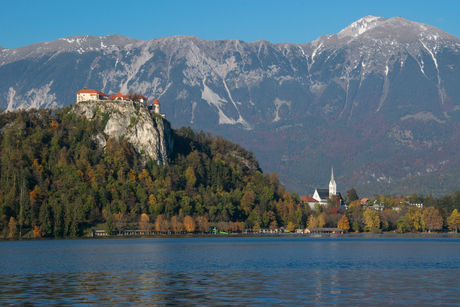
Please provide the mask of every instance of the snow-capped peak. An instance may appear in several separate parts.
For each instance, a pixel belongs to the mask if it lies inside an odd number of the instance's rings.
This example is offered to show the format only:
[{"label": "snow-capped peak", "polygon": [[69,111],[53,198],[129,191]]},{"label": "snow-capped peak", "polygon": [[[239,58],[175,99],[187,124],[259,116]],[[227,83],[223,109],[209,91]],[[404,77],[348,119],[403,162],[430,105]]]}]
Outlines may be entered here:
[{"label": "snow-capped peak", "polygon": [[356,37],[378,25],[387,20],[387,19],[382,17],[370,16],[371,15],[364,17],[355,22],[351,24],[346,28],[342,30],[337,34],[340,38],[345,36]]}]

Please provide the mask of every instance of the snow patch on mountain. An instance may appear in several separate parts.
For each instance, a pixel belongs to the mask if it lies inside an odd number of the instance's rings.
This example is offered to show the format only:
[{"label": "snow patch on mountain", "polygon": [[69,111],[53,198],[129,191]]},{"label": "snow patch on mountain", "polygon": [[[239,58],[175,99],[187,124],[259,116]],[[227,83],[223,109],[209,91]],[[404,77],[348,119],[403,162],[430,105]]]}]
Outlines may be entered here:
[{"label": "snow patch on mountain", "polygon": [[337,34],[339,38],[346,37],[344,36],[356,37],[373,28],[385,21],[388,19],[382,17],[370,16],[371,15],[364,17],[355,22],[354,22],[344,29],[342,30]]}]

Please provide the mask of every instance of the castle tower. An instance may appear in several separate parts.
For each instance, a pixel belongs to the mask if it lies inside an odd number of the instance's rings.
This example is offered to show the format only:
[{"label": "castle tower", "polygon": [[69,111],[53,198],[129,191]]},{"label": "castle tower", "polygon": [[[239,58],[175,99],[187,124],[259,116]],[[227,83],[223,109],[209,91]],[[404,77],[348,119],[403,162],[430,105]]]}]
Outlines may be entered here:
[{"label": "castle tower", "polygon": [[331,168],[331,180],[329,184],[329,193],[330,197],[332,195],[337,195],[337,190],[336,183],[334,179],[333,168]]},{"label": "castle tower", "polygon": [[160,114],[160,105],[159,101],[155,98],[152,104],[153,108],[154,108],[154,112],[157,114]]}]

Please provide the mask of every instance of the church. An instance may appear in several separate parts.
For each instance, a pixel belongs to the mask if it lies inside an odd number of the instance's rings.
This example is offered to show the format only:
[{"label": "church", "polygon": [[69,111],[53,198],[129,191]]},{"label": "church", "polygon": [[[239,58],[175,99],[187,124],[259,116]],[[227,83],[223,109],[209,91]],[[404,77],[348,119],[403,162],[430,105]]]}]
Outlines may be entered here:
[{"label": "church", "polygon": [[336,197],[336,198],[341,206],[342,202],[342,198],[340,194],[341,193],[337,193],[337,186],[335,181],[334,178],[333,167],[331,170],[331,179],[329,185],[329,189],[315,189],[315,191],[313,195],[313,197],[320,205],[324,205],[328,203],[327,202],[328,198]]}]

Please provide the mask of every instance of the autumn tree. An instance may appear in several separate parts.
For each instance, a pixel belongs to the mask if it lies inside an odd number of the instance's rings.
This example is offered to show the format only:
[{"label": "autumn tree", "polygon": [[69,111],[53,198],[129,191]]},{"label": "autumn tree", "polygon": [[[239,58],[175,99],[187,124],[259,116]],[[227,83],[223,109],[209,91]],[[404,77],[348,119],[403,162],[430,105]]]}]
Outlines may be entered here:
[{"label": "autumn tree", "polygon": [[188,183],[193,187],[195,184],[197,180],[195,174],[194,170],[190,165],[185,172],[185,177]]},{"label": "autumn tree", "polygon": [[291,222],[290,221],[286,227],[286,230],[289,232],[291,232],[295,230],[295,225]]},{"label": "autumn tree", "polygon": [[307,224],[307,228],[317,228],[318,226],[317,218],[312,214],[311,214],[308,219]]},{"label": "autumn tree", "polygon": [[241,200],[241,205],[246,215],[249,215],[251,212],[254,205],[255,199],[256,201],[257,195],[251,190],[247,191],[246,191]]},{"label": "autumn tree", "polygon": [[198,216],[195,221],[196,221],[197,229],[198,231],[203,233],[204,232],[208,232],[209,230],[209,224],[208,219],[204,216]]},{"label": "autumn tree", "polygon": [[176,215],[171,218],[171,230],[175,233],[182,233],[184,231],[184,227],[183,223],[181,223],[178,216]]},{"label": "autumn tree", "polygon": [[164,215],[158,215],[158,216],[155,222],[155,229],[157,232],[166,233],[169,229],[169,223],[164,217]]},{"label": "autumn tree", "polygon": [[425,229],[425,223],[423,219],[421,211],[417,208],[409,208],[409,209],[404,216],[403,216],[397,221],[397,225],[399,232],[418,231]]},{"label": "autumn tree", "polygon": [[9,231],[8,238],[15,238],[17,235],[17,224],[18,224],[15,218],[13,217],[11,217],[8,224],[8,229]]},{"label": "autumn tree", "polygon": [[443,219],[439,212],[436,208],[432,207],[428,207],[423,210],[423,214],[422,214],[424,222],[426,227],[429,231],[442,229],[443,225]]},{"label": "autumn tree", "polygon": [[363,213],[363,216],[365,220],[365,225],[364,229],[368,230],[369,231],[373,230],[380,229],[380,218],[377,211],[369,208]]},{"label": "autumn tree", "polygon": [[113,215],[113,219],[115,226],[118,231],[123,230],[126,226],[128,218],[126,214],[122,212]]},{"label": "autumn tree", "polygon": [[184,224],[185,230],[189,233],[190,233],[194,232],[196,228],[196,224],[194,219],[190,216],[187,215],[184,219]]},{"label": "autumn tree", "polygon": [[142,231],[148,231],[150,230],[150,226],[149,219],[148,215],[144,213],[142,213],[140,218],[139,225],[139,230]]},{"label": "autumn tree", "polygon": [[34,233],[34,237],[43,237],[44,235],[44,233],[39,226],[36,225],[34,228],[33,233]]},{"label": "autumn tree", "polygon": [[457,209],[455,209],[451,212],[453,213],[447,218],[447,222],[449,230],[453,231],[457,233],[459,228],[460,228],[460,214],[459,214]]},{"label": "autumn tree", "polygon": [[231,227],[230,227],[232,232],[237,232],[242,231],[242,227],[241,222],[236,221],[236,222],[231,223]]},{"label": "autumn tree", "polygon": [[278,229],[278,224],[276,220],[275,220],[271,222],[269,228],[272,230]]},{"label": "autumn tree", "polygon": [[318,216],[317,221],[317,226],[318,228],[322,228],[324,227],[326,223],[325,220],[326,214],[327,213],[323,212]]},{"label": "autumn tree", "polygon": [[344,231],[348,231],[350,229],[349,220],[347,216],[345,215],[344,214],[337,224],[337,227],[343,229]]},{"label": "autumn tree", "polygon": [[420,209],[416,208],[409,208],[409,209],[406,214],[411,222],[412,228],[418,231],[426,229],[425,228],[425,223],[422,216]]}]

